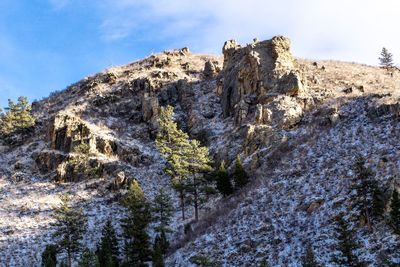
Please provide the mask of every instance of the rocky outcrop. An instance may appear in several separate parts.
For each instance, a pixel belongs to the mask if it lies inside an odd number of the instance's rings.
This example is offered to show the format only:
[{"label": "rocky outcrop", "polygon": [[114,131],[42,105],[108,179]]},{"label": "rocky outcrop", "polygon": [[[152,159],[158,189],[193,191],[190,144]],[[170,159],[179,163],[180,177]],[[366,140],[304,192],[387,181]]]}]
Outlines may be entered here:
[{"label": "rocky outcrop", "polygon": [[77,182],[97,178],[102,176],[104,167],[104,163],[97,159],[93,158],[86,158],[79,155],[72,155],[68,161],[64,161],[57,167],[56,172],[55,180],[61,182]]},{"label": "rocky outcrop", "polygon": [[78,117],[71,114],[60,113],[54,117],[48,131],[48,138],[51,143],[51,149],[67,153],[73,152],[75,146],[79,145],[83,142],[89,144],[89,151],[93,153],[98,152],[107,156],[111,156],[116,154],[118,150],[118,144],[112,139],[105,136],[96,134],[89,124]]},{"label": "rocky outcrop", "polygon": [[55,116],[49,128],[48,133],[48,137],[51,142],[51,149],[62,151],[68,153],[72,151],[75,145],[85,142],[92,145],[95,143],[94,137],[91,133],[88,126],[79,118],[70,114],[59,113]]},{"label": "rocky outcrop", "polygon": [[[255,42],[244,47],[242,47],[232,40],[226,42],[223,48],[224,59],[223,74],[220,82],[221,86],[221,98],[224,116],[234,116],[238,125],[247,120],[251,122],[268,123],[271,119],[271,110],[274,115],[274,109],[280,110],[278,117],[282,120],[276,123],[287,126],[288,123],[296,122],[298,119],[293,118],[301,116],[302,104],[297,98],[307,97],[306,86],[306,81],[304,76],[296,66],[296,62],[290,51],[290,40],[280,35],[269,40],[260,42],[256,40]],[[285,106],[288,102],[291,108],[287,114],[281,106]]]},{"label": "rocky outcrop", "polygon": [[56,151],[55,151],[46,150],[39,153],[36,153],[32,155],[32,157],[36,164],[38,171],[42,174],[48,174],[52,172],[57,169],[57,168],[60,164],[68,159],[68,156],[63,153]]},{"label": "rocky outcrop", "polygon": [[282,132],[276,131],[273,127],[266,125],[248,125],[246,133],[244,146],[244,152],[246,155],[250,155],[255,152],[261,147],[267,149],[271,151],[277,148],[281,144],[287,140],[287,138]]},{"label": "rocky outcrop", "polygon": [[[117,159],[121,162],[135,166],[149,165],[153,159],[148,155],[143,153],[139,148],[118,142],[114,138],[100,133],[96,127],[76,116],[69,113],[60,113],[53,118],[47,131],[51,150],[44,150],[33,155],[38,171],[42,174],[49,174],[55,172],[55,180],[72,182],[84,180],[102,176],[107,160],[98,160],[98,156],[102,154],[101,158]],[[143,105],[144,109],[143,114],[147,120],[154,120],[158,107],[158,103],[157,98],[152,97],[147,99]],[[89,144],[89,149],[86,154],[75,153],[74,148],[82,143]],[[113,174],[106,171],[109,176]]]},{"label": "rocky outcrop", "polygon": [[212,60],[208,60],[205,64],[203,74],[206,79],[210,79],[214,78],[214,77],[220,70],[216,63],[211,61]]},{"label": "rocky outcrop", "polygon": [[157,116],[159,108],[159,102],[157,97],[148,96],[150,95],[147,93],[145,93],[142,100],[142,112],[143,120],[146,121],[150,121],[156,116]]},{"label": "rocky outcrop", "polygon": [[373,119],[378,118],[384,116],[391,115],[398,118],[399,116],[400,118],[400,102],[396,102],[398,103],[383,104],[378,106],[374,106],[368,109],[368,116]]}]

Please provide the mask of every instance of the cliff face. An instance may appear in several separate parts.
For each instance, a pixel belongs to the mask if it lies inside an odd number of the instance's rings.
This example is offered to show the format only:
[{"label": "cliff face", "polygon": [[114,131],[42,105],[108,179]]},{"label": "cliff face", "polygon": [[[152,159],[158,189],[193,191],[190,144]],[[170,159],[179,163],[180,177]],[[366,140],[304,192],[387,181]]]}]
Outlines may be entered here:
[{"label": "cliff face", "polygon": [[[205,255],[225,266],[246,266],[266,259],[272,266],[297,266],[306,244],[311,242],[319,260],[329,265],[333,252],[333,217],[347,209],[352,193],[348,179],[352,175],[351,166],[356,155],[361,154],[368,158],[367,164],[375,171],[382,186],[389,192],[397,185],[398,157],[399,75],[396,71],[392,77],[379,68],[334,61],[311,62],[294,58],[290,51],[290,42],[287,38],[279,36],[266,41],[257,41],[242,47],[234,41],[225,42],[223,56],[193,55],[187,48],[161,53],[124,66],[112,68],[87,78],[43,100],[33,103],[33,112],[38,121],[33,134],[20,145],[11,147],[0,144],[0,218],[7,218],[0,221],[0,266],[38,265],[43,248],[52,241],[51,214],[60,193],[71,193],[76,205],[83,207],[90,223],[85,242],[93,250],[99,236],[101,228],[108,216],[113,217],[118,230],[118,220],[123,214],[118,203],[129,179],[137,179],[150,200],[161,186],[174,193],[163,171],[165,163],[155,148],[154,139],[157,128],[157,114],[160,106],[174,105],[179,125],[193,137],[208,145],[215,161],[224,160],[231,166],[237,154],[243,159],[246,170],[252,175],[252,182],[247,188],[228,199],[214,198],[208,203],[199,223],[192,224],[193,234],[185,236],[183,227],[191,221],[181,222],[178,211],[174,218],[173,250],[167,260],[167,266],[188,266],[191,256]],[[368,244],[357,253],[364,259],[378,264],[382,255],[395,256],[394,247],[399,238],[393,235],[386,224],[380,223],[373,234],[366,233],[361,226],[353,225],[358,238]],[[85,166],[78,165],[76,149],[83,142],[89,146]]]}]

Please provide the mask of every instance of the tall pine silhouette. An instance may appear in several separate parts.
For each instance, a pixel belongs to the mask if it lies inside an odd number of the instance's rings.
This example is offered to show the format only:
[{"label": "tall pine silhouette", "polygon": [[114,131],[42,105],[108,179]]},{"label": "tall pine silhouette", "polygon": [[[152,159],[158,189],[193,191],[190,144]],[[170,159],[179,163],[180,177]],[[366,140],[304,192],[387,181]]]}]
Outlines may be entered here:
[{"label": "tall pine silhouette", "polygon": [[162,254],[165,254],[169,246],[169,242],[167,236],[167,234],[172,231],[169,226],[170,225],[172,216],[174,211],[171,197],[166,193],[164,189],[160,189],[153,202],[153,218],[156,225],[155,229],[157,234],[155,239],[159,246]]},{"label": "tall pine silhouette", "polygon": [[82,239],[87,227],[87,220],[83,213],[83,210],[74,208],[70,203],[70,197],[66,195],[63,195],[60,197],[61,201],[61,206],[55,209],[53,217],[56,221],[52,224],[56,230],[53,236],[58,240],[58,244],[61,251],[65,251],[67,255],[67,263],[69,267],[73,266],[72,265],[72,260],[75,254],[81,251],[82,247],[81,240]]},{"label": "tall pine silhouette", "polygon": [[151,221],[151,217],[150,206],[146,199],[144,194],[137,181],[135,179],[130,185],[127,193],[122,203],[127,210],[127,216],[120,222],[124,233],[125,243],[125,259],[124,266],[132,266],[137,267],[148,266],[147,263],[151,258],[150,238],[147,232],[147,229]]},{"label": "tall pine silhouette", "polygon": [[57,263],[57,246],[55,245],[47,245],[43,253],[42,254],[42,267],[56,267]]},{"label": "tall pine silhouette", "polygon": [[116,235],[115,229],[113,228],[111,219],[108,219],[102,230],[102,237],[98,246],[97,251],[97,255],[99,262],[99,267],[115,267],[119,266],[119,260],[118,258],[119,254],[118,241]]},{"label": "tall pine silhouette", "polygon": [[336,225],[335,229],[336,231],[337,247],[337,251],[339,255],[335,255],[333,259],[335,263],[341,266],[358,267],[362,267],[365,265],[359,261],[358,257],[355,255],[354,251],[359,248],[359,246],[354,237],[353,232],[349,228],[349,226],[346,221],[342,217],[344,216],[338,216],[336,219]]},{"label": "tall pine silhouette", "polygon": [[375,173],[369,168],[365,167],[365,161],[363,157],[359,156],[354,164],[354,168],[356,176],[354,180],[353,187],[352,189],[356,189],[356,194],[353,198],[353,207],[358,213],[360,218],[362,218],[366,223],[368,229],[372,230],[372,225],[374,220],[378,220],[382,218],[385,210],[385,205],[384,196],[375,178]]},{"label": "tall pine silhouette", "polygon": [[397,235],[400,235],[400,203],[399,194],[396,188],[393,191],[391,198],[390,207],[390,224]]},{"label": "tall pine silhouette", "polygon": [[387,48],[383,47],[380,55],[382,56],[380,58],[379,56],[380,65],[388,70],[392,67],[394,66],[393,59],[393,55],[389,52]]},{"label": "tall pine silhouette", "polygon": [[225,167],[225,163],[226,162],[222,161],[219,166],[219,167],[216,172],[215,177],[216,175],[217,186],[217,190],[225,197],[230,195],[233,193],[233,189],[232,182],[228,173]]},{"label": "tall pine silhouette", "polygon": [[311,244],[307,244],[304,255],[303,254],[302,261],[302,267],[322,267],[322,265],[318,263],[315,257],[314,252],[312,248]]},{"label": "tall pine silhouette", "polygon": [[237,190],[245,186],[249,182],[249,178],[245,170],[244,170],[239,154],[236,159],[235,165],[235,169],[233,175],[234,182],[235,184],[235,189]]}]

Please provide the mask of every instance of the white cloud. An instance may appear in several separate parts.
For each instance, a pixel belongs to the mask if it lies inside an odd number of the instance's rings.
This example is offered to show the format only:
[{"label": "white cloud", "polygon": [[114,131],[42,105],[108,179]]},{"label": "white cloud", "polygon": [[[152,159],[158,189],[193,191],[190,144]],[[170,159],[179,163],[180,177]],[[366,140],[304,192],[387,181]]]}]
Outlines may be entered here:
[{"label": "white cloud", "polygon": [[270,0],[205,0],[201,1],[189,0],[102,0],[100,5],[103,16],[102,32],[104,39],[113,41],[128,37],[155,39],[160,40],[164,39],[175,40],[173,44],[190,45],[196,52],[219,52],[224,41],[231,38],[237,39],[241,42],[250,42],[254,36],[263,39],[279,34],[286,35],[292,39],[293,49],[297,56],[312,58],[331,58],[375,64],[381,47],[385,46],[396,55],[400,55],[400,38],[397,27],[397,21],[400,14],[400,1],[396,0],[338,0],[332,1],[310,0],[282,0],[278,1]]}]

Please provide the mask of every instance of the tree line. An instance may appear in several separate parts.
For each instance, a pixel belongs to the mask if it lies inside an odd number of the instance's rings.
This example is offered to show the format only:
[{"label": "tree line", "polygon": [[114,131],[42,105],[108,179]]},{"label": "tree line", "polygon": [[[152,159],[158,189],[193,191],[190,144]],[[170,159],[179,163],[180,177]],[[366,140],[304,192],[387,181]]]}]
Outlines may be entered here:
[{"label": "tree line", "polygon": [[[173,212],[174,211],[171,198],[163,189],[160,189],[153,202],[149,202],[145,196],[137,181],[135,179],[130,185],[128,191],[120,203],[126,208],[126,215],[120,222],[122,230],[122,239],[118,238],[111,219],[106,221],[102,230],[102,236],[94,252],[83,246],[82,241],[87,230],[87,219],[82,209],[75,208],[71,203],[71,199],[66,195],[61,195],[61,205],[55,209],[53,216],[55,222],[52,224],[56,229],[53,235],[56,243],[47,245],[42,254],[42,266],[47,267],[64,266],[71,267],[76,255],[81,255],[77,265],[80,267],[89,267],[148,266],[150,261],[154,267],[160,267],[164,266],[164,257],[169,246],[169,242],[167,235],[171,232],[170,225]],[[148,231],[150,223],[154,223],[156,235],[152,243]],[[63,252],[66,256],[66,260],[59,263],[56,256]],[[120,243],[124,244],[120,247]]]}]

